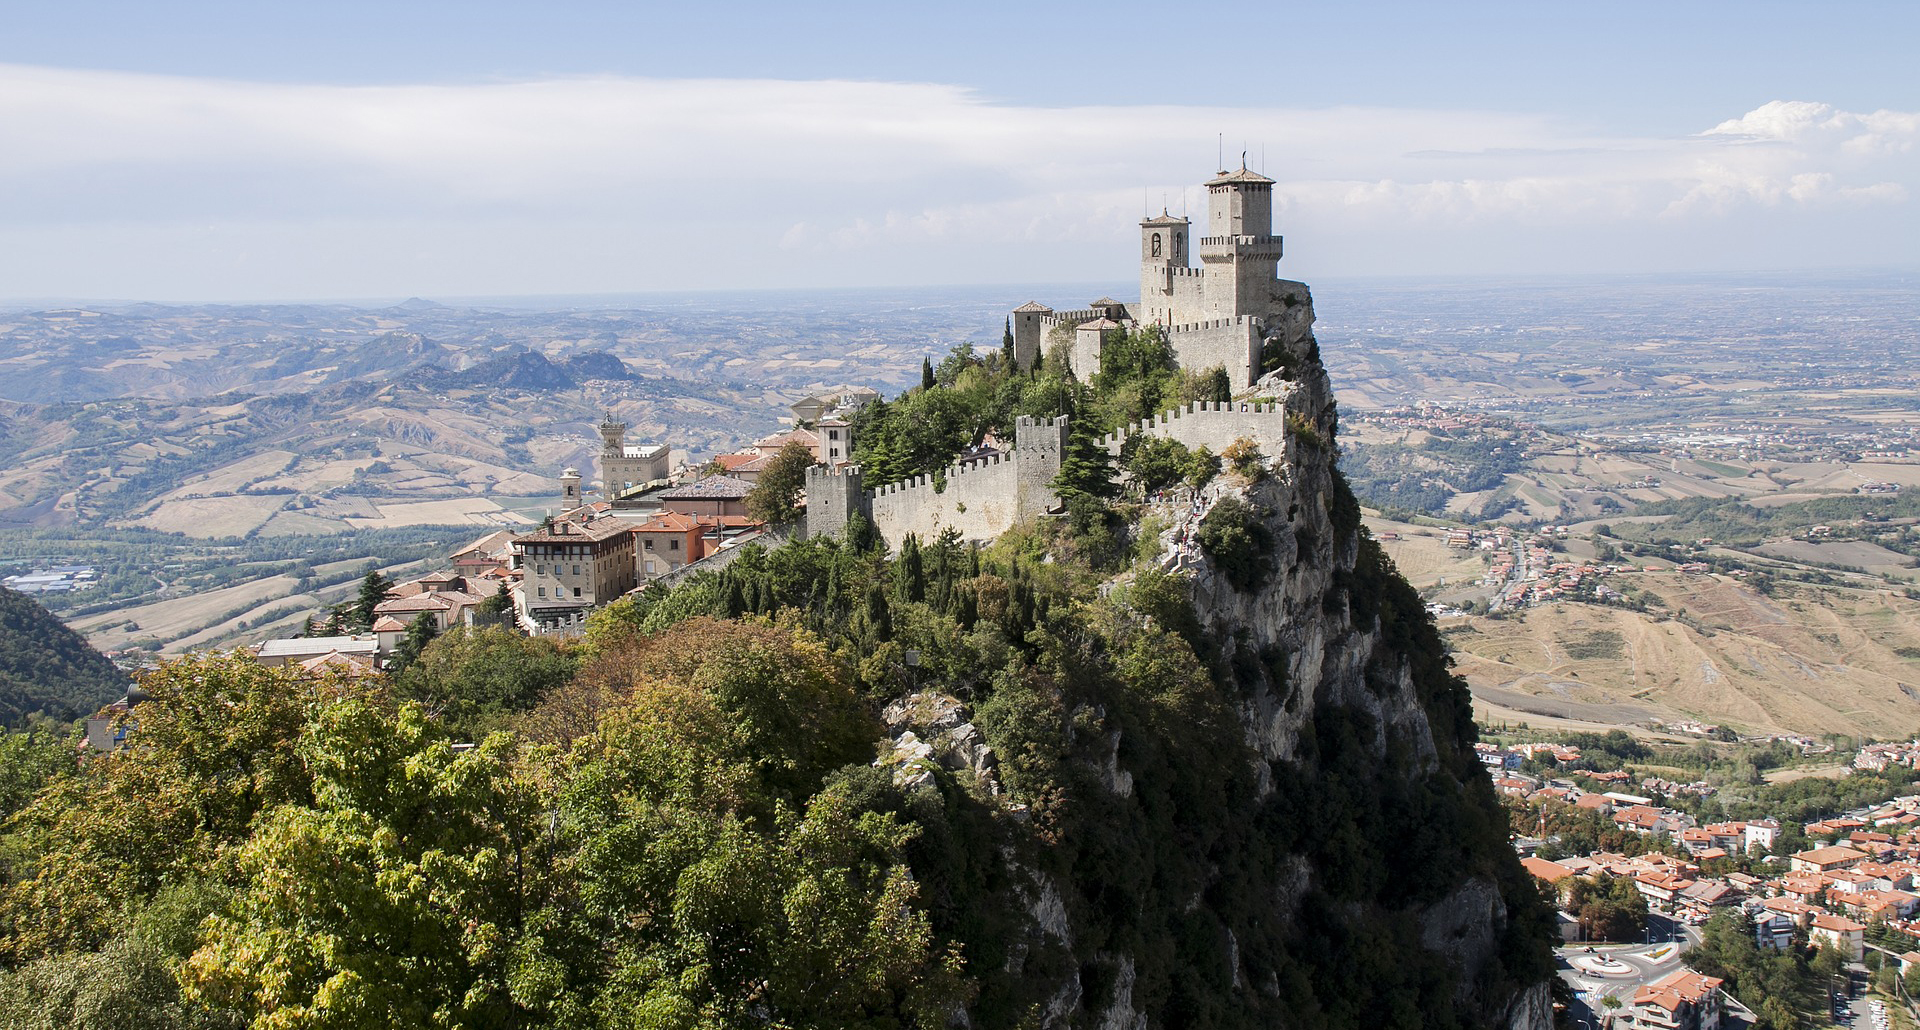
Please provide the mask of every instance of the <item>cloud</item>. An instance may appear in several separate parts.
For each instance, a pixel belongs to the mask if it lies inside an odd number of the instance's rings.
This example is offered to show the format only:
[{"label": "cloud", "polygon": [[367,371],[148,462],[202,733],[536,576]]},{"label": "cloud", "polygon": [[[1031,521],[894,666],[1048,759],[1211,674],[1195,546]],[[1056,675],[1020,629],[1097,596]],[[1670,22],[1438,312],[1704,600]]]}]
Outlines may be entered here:
[{"label": "cloud", "polygon": [[[926,83],[602,78],[380,86],[288,85],[0,65],[0,245],[0,275],[20,292],[144,294],[142,274],[173,289],[234,288],[282,295],[341,294],[400,277],[386,292],[515,290],[724,285],[755,274],[767,285],[802,285],[828,273],[855,281],[975,281],[1033,276],[1068,256],[1098,253],[1123,263],[1132,223],[1143,209],[1202,212],[1218,132],[1233,166],[1247,140],[1248,162],[1274,176],[1282,227],[1297,226],[1444,268],[1450,261],[1432,233],[1453,232],[1452,251],[1496,258],[1490,239],[1521,232],[1574,260],[1584,233],[1696,229],[1781,212],[1911,211],[1920,112],[1847,112],[1825,104],[1776,100],[1687,137],[1607,135],[1543,115],[1372,107],[1014,106],[959,86]],[[248,261],[241,266],[204,257],[214,238],[245,238]],[[276,280],[274,263],[301,270]]]}]

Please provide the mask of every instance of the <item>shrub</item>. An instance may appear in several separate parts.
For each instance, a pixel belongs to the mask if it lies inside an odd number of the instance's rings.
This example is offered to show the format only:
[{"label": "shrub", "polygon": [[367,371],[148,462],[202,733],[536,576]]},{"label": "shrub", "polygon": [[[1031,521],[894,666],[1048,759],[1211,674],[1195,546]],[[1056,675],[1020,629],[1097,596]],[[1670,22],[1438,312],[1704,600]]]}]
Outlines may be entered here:
[{"label": "shrub", "polygon": [[1255,442],[1246,438],[1239,438],[1222,451],[1220,457],[1238,474],[1250,481],[1258,480],[1266,472],[1266,460]]},{"label": "shrub", "polygon": [[1265,524],[1261,510],[1233,496],[1217,502],[1202,520],[1197,535],[1199,542],[1215,565],[1236,589],[1245,592],[1254,589],[1267,575],[1271,564],[1272,534]]}]

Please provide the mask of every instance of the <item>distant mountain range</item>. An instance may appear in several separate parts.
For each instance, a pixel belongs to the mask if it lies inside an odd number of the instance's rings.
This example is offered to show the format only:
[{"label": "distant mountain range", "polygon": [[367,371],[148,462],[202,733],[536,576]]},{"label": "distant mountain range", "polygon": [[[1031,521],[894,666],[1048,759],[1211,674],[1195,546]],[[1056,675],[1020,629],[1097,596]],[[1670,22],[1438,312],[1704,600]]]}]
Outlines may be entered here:
[{"label": "distant mountain range", "polygon": [[[901,311],[896,300],[786,309],[710,308],[540,310],[455,307],[416,298],[383,308],[312,305],[70,307],[0,315],[0,529],[137,526],[210,538],[332,533],[373,526],[500,522],[494,498],[507,507],[537,505],[558,490],[553,478],[568,465],[592,474],[597,424],[609,411],[629,424],[631,440],[666,443],[685,457],[729,449],[777,428],[792,399],[852,381],[891,392],[909,382],[922,360],[969,338],[998,343],[1000,299],[971,296]],[[477,498],[485,510],[445,508]]]}]

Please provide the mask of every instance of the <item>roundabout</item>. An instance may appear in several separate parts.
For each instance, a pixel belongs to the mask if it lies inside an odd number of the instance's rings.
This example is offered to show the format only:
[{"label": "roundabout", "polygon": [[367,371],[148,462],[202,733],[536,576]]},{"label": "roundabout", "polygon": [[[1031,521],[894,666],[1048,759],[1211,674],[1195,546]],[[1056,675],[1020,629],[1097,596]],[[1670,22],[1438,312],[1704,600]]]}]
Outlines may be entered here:
[{"label": "roundabout", "polygon": [[1625,963],[1604,957],[1583,955],[1569,959],[1569,964],[1583,972],[1593,975],[1609,977],[1615,977],[1631,975],[1636,972],[1635,968]]}]

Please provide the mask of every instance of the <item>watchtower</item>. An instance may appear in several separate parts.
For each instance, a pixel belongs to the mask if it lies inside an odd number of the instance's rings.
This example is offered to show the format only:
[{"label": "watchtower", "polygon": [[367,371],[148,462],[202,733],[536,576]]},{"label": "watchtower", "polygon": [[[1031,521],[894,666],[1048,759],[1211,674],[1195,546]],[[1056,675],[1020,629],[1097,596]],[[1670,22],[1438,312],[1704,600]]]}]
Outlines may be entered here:
[{"label": "watchtower", "polygon": [[1011,317],[1014,340],[1014,355],[1016,366],[1023,370],[1031,369],[1040,359],[1046,319],[1053,315],[1053,309],[1036,301],[1030,301],[1011,311]]},{"label": "watchtower", "polygon": [[1052,484],[1062,465],[1069,432],[1069,419],[1064,415],[1040,422],[1026,415],[1016,418],[1015,436],[1016,492],[1015,503],[1016,521],[1024,521],[1058,509],[1061,501]]},{"label": "watchtower", "polygon": [[863,473],[858,465],[825,466],[815,465],[808,467],[805,474],[807,506],[805,521],[805,531],[808,538],[842,535],[854,513],[871,520],[871,508],[864,488]]},{"label": "watchtower", "polygon": [[583,500],[581,490],[581,476],[577,469],[570,467],[563,470],[560,480],[563,491],[563,499],[565,506],[569,509],[579,507]]},{"label": "watchtower", "polygon": [[1199,256],[1207,272],[1206,301],[1211,318],[1230,318],[1241,315],[1263,317],[1269,314],[1278,263],[1282,255],[1282,238],[1272,234],[1272,180],[1243,166],[1236,171],[1224,171],[1206,183],[1209,194],[1208,233],[1198,241]]}]

